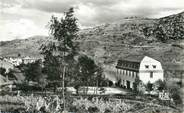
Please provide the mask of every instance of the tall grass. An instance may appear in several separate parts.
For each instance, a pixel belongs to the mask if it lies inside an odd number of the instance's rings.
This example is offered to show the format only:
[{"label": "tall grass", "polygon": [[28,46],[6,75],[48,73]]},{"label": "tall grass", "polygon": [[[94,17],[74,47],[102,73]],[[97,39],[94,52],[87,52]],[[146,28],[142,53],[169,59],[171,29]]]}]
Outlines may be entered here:
[{"label": "tall grass", "polygon": [[[148,111],[159,111],[166,112],[174,109],[167,107],[162,106],[157,104],[142,102],[132,101],[128,101],[125,99],[115,99],[105,100],[102,98],[94,97],[91,99],[89,99],[85,97],[75,98],[76,97],[71,97],[66,99],[67,104],[66,105],[67,111],[73,112],[76,113],[127,113],[125,112],[133,113],[135,112],[140,113],[145,110]],[[46,97],[38,96],[10,96],[6,95],[4,96],[0,96],[0,105],[3,105],[1,104],[5,103],[8,105],[15,104],[15,103],[22,106],[21,109],[26,113],[26,112],[33,113],[58,113],[63,111],[62,105],[63,106],[63,99],[57,96],[50,96]]]}]

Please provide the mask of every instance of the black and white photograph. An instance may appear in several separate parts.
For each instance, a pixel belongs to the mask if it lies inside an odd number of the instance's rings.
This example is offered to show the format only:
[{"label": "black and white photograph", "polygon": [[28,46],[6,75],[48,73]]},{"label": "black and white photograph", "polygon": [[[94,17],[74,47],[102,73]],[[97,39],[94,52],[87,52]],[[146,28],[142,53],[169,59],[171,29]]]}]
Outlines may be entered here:
[{"label": "black and white photograph", "polygon": [[184,113],[184,0],[0,0],[0,113]]}]

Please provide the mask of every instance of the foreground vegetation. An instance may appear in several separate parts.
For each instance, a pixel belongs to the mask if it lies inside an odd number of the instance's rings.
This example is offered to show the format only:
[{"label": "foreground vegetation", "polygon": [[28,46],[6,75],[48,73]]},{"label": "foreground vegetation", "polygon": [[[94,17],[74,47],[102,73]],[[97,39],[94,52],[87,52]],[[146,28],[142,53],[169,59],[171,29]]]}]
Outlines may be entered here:
[{"label": "foreground vegetation", "polygon": [[[101,97],[68,97],[66,100],[66,110],[70,112],[81,113],[123,113],[121,112],[130,113],[137,113],[148,112],[148,111],[152,113],[180,113],[181,111],[167,106],[156,104],[152,101],[148,102],[136,101],[125,99],[117,99],[113,98],[109,99],[105,99]],[[63,99],[56,95],[54,96],[45,97],[37,96],[30,95],[32,96],[9,96],[5,95],[7,96],[0,96],[1,110],[1,111],[12,112],[20,112],[27,113],[25,112],[34,113],[38,113],[36,112],[45,113],[58,113],[63,111],[62,104],[63,106]]]}]

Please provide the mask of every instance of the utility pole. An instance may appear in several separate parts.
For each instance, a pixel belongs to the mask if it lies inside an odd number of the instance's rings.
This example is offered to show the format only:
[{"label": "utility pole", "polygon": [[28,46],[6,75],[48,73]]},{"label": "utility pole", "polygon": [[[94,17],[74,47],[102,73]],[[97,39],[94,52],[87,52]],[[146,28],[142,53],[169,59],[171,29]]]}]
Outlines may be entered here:
[{"label": "utility pole", "polygon": [[[63,75],[62,79],[63,77],[62,82],[62,86],[63,92],[62,90],[63,100],[63,112],[65,113],[66,112],[65,109],[65,81],[66,67],[65,55],[66,51],[65,53],[66,49],[66,44],[64,40],[63,45],[64,45],[63,58],[63,67],[64,65],[63,70]],[[65,40],[66,40],[65,36],[64,39]]]},{"label": "utility pole", "polygon": [[64,92],[65,88],[65,83],[64,85],[65,81],[65,73],[66,69],[65,56],[65,51],[64,49],[63,56],[63,65],[64,63],[63,71],[63,75],[62,79],[63,77],[62,82],[62,86],[63,92],[62,90],[63,98],[63,107],[65,113],[65,90]]},{"label": "utility pole", "polygon": [[[60,66],[60,70],[62,70],[62,64],[63,66],[63,73],[62,71],[60,76],[62,79],[62,90],[63,104],[63,112],[61,113],[65,113],[66,112],[66,108],[65,104],[66,106],[65,95],[65,80],[66,68],[65,55],[65,49],[63,52],[62,60],[59,61],[61,61]],[[64,45],[64,47],[65,47],[65,46]]]}]

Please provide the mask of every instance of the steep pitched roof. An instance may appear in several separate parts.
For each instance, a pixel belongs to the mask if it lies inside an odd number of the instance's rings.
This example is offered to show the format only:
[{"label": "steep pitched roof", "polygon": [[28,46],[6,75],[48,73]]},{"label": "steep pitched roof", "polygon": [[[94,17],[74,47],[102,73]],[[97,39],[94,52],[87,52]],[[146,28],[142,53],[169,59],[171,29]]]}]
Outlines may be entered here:
[{"label": "steep pitched roof", "polygon": [[120,59],[120,60],[124,61],[135,62],[140,63],[143,59],[145,56],[143,55],[129,55],[127,56]]},{"label": "steep pitched roof", "polygon": [[122,58],[118,60],[118,62],[116,68],[121,69],[130,70],[134,71],[138,71],[139,69],[140,63],[143,59],[145,56],[143,55],[129,55],[127,56]]}]

